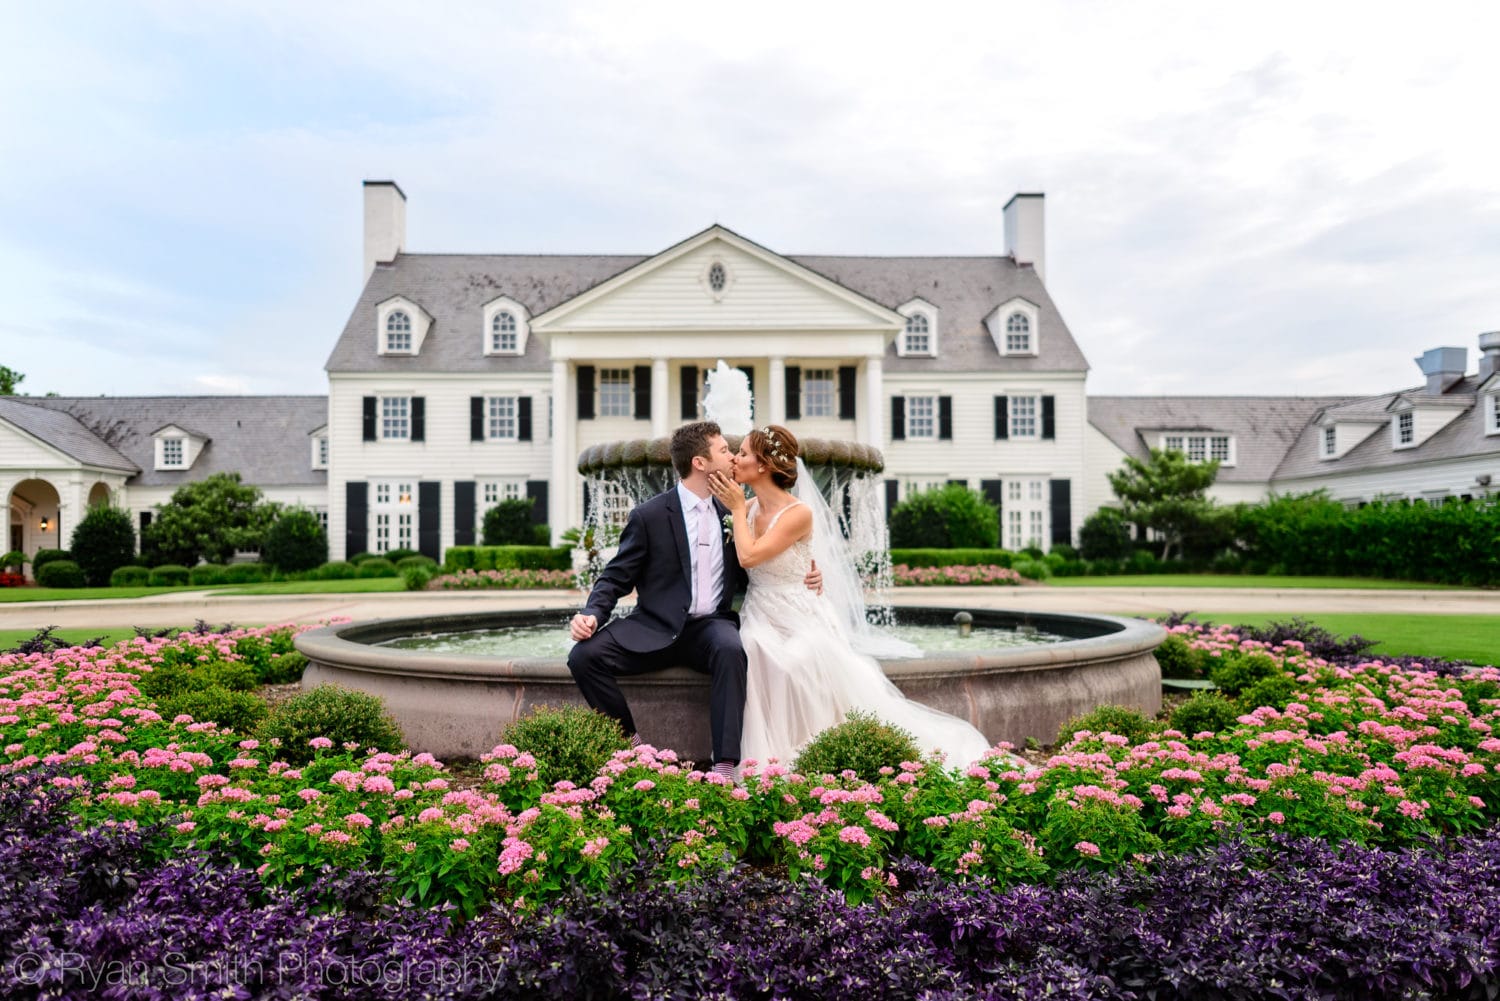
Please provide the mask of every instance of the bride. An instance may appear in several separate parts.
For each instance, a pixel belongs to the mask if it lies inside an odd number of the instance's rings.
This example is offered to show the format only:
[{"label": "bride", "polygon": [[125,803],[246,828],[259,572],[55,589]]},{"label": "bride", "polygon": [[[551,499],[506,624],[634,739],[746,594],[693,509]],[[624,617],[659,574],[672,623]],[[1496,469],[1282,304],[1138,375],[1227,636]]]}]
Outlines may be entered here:
[{"label": "bride", "polygon": [[[828,532],[832,518],[815,518],[814,505],[827,508],[809,476],[799,491],[806,500],[791,492],[805,468],[798,460],[798,442],[791,432],[777,424],[749,431],[733,461],[733,480],[718,472],[711,476],[710,489],[732,514],[734,549],[750,580],[742,608],[740,635],[749,665],[741,757],[763,763],[773,758],[788,764],[814,734],[842,722],[849,710],[863,710],[912,734],[924,756],[942,751],[947,766],[963,768],[979,759],[991,746],[981,732],[966,722],[905,698],[872,658],[856,650],[850,624],[834,610],[828,597],[808,590],[803,581],[812,562],[816,520]],[[742,486],[753,489],[754,499],[746,501]]]}]

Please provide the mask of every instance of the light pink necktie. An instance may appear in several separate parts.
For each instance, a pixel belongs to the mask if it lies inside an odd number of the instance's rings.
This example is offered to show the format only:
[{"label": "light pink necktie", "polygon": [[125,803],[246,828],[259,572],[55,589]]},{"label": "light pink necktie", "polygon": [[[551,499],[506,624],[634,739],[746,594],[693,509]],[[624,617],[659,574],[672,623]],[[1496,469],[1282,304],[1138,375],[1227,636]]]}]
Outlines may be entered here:
[{"label": "light pink necktie", "polygon": [[698,616],[710,614],[714,609],[708,604],[712,600],[711,559],[713,525],[712,520],[713,509],[710,502],[705,501],[699,503],[697,536],[695,601],[694,614]]}]

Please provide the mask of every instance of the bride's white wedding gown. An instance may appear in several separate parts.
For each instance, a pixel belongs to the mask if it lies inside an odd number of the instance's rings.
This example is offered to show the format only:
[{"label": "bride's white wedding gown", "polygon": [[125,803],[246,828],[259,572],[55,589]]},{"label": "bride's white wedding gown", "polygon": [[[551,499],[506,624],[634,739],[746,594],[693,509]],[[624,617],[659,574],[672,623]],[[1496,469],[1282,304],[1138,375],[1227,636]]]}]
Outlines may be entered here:
[{"label": "bride's white wedding gown", "polygon": [[[978,760],[991,745],[981,732],[967,722],[908,699],[885,676],[877,661],[853,649],[846,625],[834,614],[827,599],[809,590],[803,582],[813,556],[810,540],[802,540],[755,567],[747,568],[749,584],[741,612],[741,638],[749,663],[742,744],[742,758],[765,764],[771,757],[789,765],[811,736],[842,722],[850,709],[862,710],[911,733],[924,756],[940,750],[948,767],[964,767]],[[759,505],[752,499],[748,515],[753,531]],[[787,508],[781,509],[766,527],[766,532]]]}]

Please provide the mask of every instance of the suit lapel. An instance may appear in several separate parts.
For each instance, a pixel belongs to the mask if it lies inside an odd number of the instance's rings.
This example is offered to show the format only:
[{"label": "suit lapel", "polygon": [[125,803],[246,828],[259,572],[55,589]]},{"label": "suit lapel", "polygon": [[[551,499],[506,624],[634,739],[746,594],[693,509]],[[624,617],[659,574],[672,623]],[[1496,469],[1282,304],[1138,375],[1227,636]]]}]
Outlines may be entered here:
[{"label": "suit lapel", "polygon": [[687,584],[690,595],[692,588],[690,556],[686,536],[685,518],[681,506],[678,492],[675,486],[668,494],[665,505],[671,522],[671,533],[680,562],[683,580]]},{"label": "suit lapel", "polygon": [[[737,552],[731,540],[723,545],[723,557],[722,576],[724,584],[724,593],[728,594],[731,590],[730,584],[739,568]],[[724,518],[729,515],[728,509],[714,497],[713,506],[721,526]],[[721,540],[724,533],[720,530]]]}]

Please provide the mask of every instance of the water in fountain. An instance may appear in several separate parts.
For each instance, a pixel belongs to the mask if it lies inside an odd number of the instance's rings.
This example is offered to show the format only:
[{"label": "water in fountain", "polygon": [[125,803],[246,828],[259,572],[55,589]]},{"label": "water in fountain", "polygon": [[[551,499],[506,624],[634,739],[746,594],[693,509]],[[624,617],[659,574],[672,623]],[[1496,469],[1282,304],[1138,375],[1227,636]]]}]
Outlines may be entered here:
[{"label": "water in fountain", "polygon": [[706,375],[706,390],[702,406],[705,419],[717,422],[725,436],[743,436],[752,428],[753,396],[750,390],[748,376],[741,370],[729,366],[720,358],[715,368]]}]

